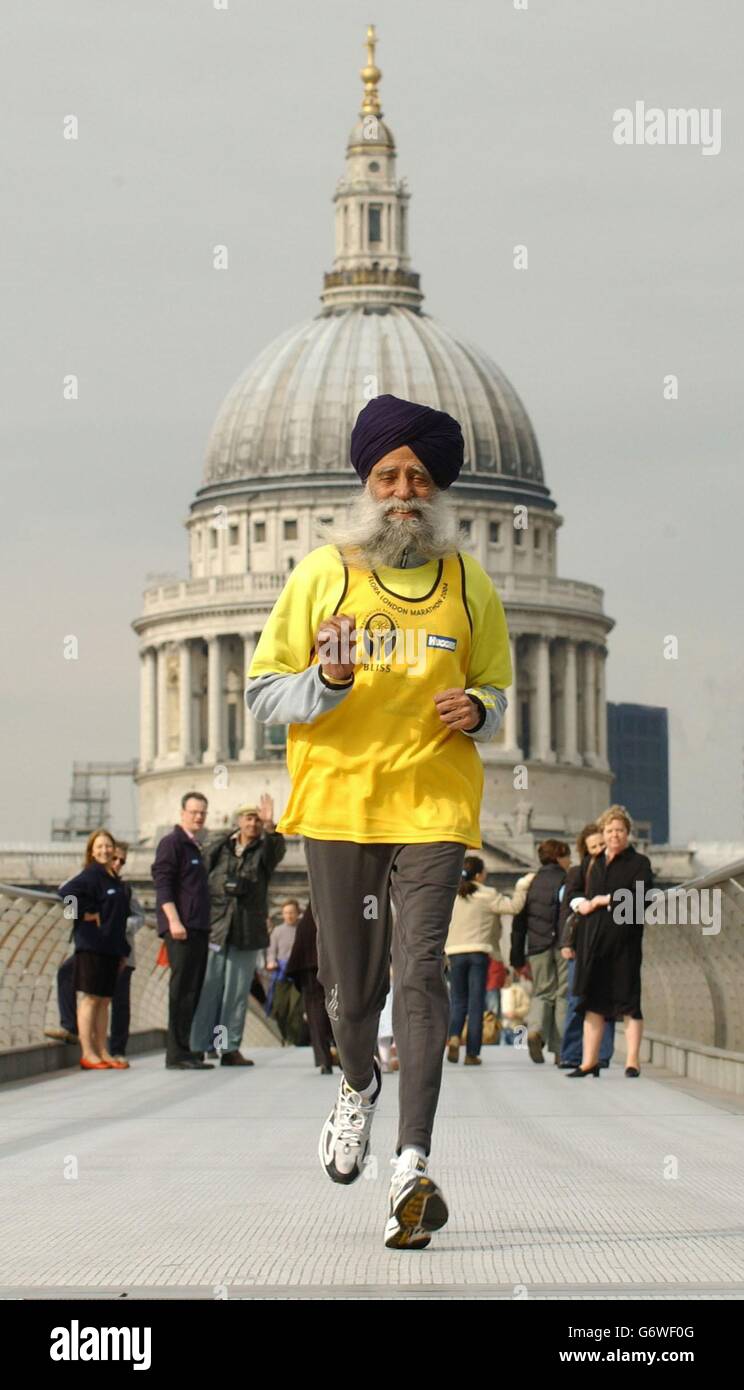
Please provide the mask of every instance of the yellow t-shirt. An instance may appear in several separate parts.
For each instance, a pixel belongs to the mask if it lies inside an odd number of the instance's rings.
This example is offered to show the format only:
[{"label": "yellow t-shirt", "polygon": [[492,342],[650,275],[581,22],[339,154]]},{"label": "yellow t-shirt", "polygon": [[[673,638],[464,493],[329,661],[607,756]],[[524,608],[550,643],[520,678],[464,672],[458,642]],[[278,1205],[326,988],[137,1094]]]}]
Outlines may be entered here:
[{"label": "yellow t-shirt", "polygon": [[309,722],[288,725],[287,762],[292,781],[291,796],[276,829],[323,840],[349,840],[359,843],[414,843],[444,840],[481,848],[479,821],[484,771],[475,743],[465,732],[449,729],[440,718],[432,696],[449,688],[466,688],[492,708],[493,698],[482,686],[509,687],[512,677],[508,633],[502,604],[488,575],[471,555],[458,553],[408,569],[381,567],[376,571],[347,567],[335,545],[325,545],[311,552],[294,569],[260,637],[248,673],[249,680],[269,673],[298,674],[319,661],[313,645],[320,622],[336,613],[352,614],[360,637],[353,685],[336,708]]}]

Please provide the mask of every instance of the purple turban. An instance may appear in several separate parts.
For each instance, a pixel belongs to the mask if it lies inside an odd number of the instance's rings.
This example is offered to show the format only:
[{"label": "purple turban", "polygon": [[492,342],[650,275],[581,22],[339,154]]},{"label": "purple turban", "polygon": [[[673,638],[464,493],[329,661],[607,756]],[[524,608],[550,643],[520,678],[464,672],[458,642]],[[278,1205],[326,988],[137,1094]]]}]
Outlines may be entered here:
[{"label": "purple turban", "polygon": [[428,471],[438,488],[446,489],[455,481],[462,467],[464,456],[464,441],[460,425],[453,417],[442,411],[384,394],[371,399],[359,414],[351,434],[351,463],[364,483],[375,464],[387,454],[402,446],[408,445]]}]

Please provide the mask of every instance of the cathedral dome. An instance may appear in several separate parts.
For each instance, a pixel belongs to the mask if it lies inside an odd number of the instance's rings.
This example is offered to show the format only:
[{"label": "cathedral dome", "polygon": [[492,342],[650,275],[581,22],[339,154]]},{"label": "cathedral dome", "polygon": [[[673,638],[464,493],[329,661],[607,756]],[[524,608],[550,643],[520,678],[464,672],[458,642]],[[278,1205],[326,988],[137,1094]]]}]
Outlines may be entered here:
[{"label": "cathedral dome", "polygon": [[335,256],[332,270],[325,275],[320,314],[285,331],[264,349],[232,387],[218,413],[207,447],[205,482],[197,504],[245,491],[255,493],[301,482],[306,488],[339,487],[354,480],[349,455],[350,435],[358,414],[371,397],[386,393],[449,412],[462,425],[466,459],[455,489],[483,499],[555,508],[544,480],[538,445],[526,411],[511,384],[484,351],[460,339],[420,308],[423,298],[418,274],[411,269],[408,240],[409,193],[406,179],[397,179],[394,137],[382,118],[378,87],[381,73],[375,62],[375,33],[372,25],[367,32],[367,64],[361,71],[365,95],[347,147],[345,171],[335,189]]},{"label": "cathedral dome", "polygon": [[533,502],[550,507],[537,442],[525,408],[504,374],[482,350],[458,338],[431,316],[394,305],[379,309],[360,304],[341,313],[323,314],[292,327],[267,346],[231,389],[218,413],[208,445],[205,482],[208,488],[227,482],[348,474],[350,478],[349,439],[357,415],[371,396],[388,393],[447,411],[461,423],[465,442],[465,463],[457,486],[469,481],[510,496],[528,494]]}]

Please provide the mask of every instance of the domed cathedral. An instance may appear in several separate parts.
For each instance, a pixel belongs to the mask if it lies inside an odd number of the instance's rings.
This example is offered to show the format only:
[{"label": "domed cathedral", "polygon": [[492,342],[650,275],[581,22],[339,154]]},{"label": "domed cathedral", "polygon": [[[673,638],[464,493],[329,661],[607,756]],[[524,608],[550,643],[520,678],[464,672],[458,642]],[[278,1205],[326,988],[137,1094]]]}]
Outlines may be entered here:
[{"label": "domed cathedral", "polygon": [[335,189],[335,260],[324,278],[320,312],[277,337],[238,379],[217,414],[207,449],[205,476],[188,519],[190,578],[146,590],[143,615],[133,624],[140,640],[141,680],[140,829],[148,839],[174,820],[181,794],[193,786],[209,795],[211,824],[216,827],[242,801],[272,794],[278,819],[288,797],[284,726],[257,725],[244,706],[243,689],[255,643],[292,567],[310,550],[326,542],[318,523],[338,521],[361,487],[349,461],[349,438],[357,414],[371,396],[388,393],[445,410],[461,422],[466,462],[450,494],[459,511],[462,541],[491,576],[507,610],[515,677],[503,726],[493,743],[477,744],[485,768],[482,838],[507,865],[530,857],[534,837],[570,833],[607,804],[610,778],[607,756],[604,662],[611,621],[604,614],[600,588],[557,577],[557,534],[561,521],[544,479],[539,448],[526,410],[504,374],[482,350],[458,338],[422,309],[424,296],[409,254],[409,190],[396,173],[396,142],[381,113],[373,27],[368,30],[362,107],[347,144],[346,168]]}]

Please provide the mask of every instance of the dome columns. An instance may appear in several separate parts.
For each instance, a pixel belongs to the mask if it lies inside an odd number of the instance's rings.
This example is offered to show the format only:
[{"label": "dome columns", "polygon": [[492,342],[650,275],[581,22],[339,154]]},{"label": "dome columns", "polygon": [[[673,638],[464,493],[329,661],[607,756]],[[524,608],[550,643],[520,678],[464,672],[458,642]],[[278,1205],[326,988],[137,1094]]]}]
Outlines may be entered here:
[{"label": "dome columns", "polygon": [[222,694],[222,674],[223,670],[222,647],[222,638],[218,635],[213,635],[208,639],[207,690],[207,746],[202,755],[202,763],[209,765],[215,765],[222,758],[225,725]]},{"label": "dome columns", "polygon": [[607,743],[605,677],[605,651],[587,643],[583,649],[584,677],[583,683],[584,757],[586,764],[591,767],[603,768],[607,766]]},{"label": "dome columns", "polygon": [[534,757],[541,762],[554,762],[557,756],[551,746],[551,660],[550,643],[547,636],[542,635],[533,639],[535,654],[536,679],[535,720],[535,738]]},{"label": "dome columns", "polygon": [[576,765],[582,763],[578,750],[578,700],[576,643],[568,641],[564,645],[563,690],[562,712],[563,718],[561,760]]},{"label": "dome columns", "polygon": [[140,770],[147,770],[153,767],[156,755],[156,721],[157,699],[156,668],[156,652],[154,647],[149,646],[141,651],[140,673]]},{"label": "dome columns", "polygon": [[[257,731],[257,724],[247,707],[242,697],[242,710],[243,732],[242,744],[239,754],[239,762],[244,763],[251,763],[256,760],[258,748]],[[254,633],[246,633],[242,635],[243,651],[243,669],[246,679],[259,637]]]},{"label": "dome columns", "polygon": [[167,681],[168,671],[167,664],[169,644],[159,644],[156,650],[156,681],[157,699],[156,722],[156,759],[158,764],[162,765],[167,762],[168,752],[168,685]]},{"label": "dome columns", "polygon": [[192,642],[187,638],[179,644],[179,758],[184,765],[193,761],[194,739],[193,721],[194,707],[193,676],[192,654],[193,650]]},{"label": "dome columns", "polygon": [[538,763],[608,771],[606,719],[605,670],[606,652],[603,643],[541,633],[518,632],[513,629],[511,639],[513,683],[507,694],[509,702],[500,735],[494,744],[481,749],[486,761]]},{"label": "dome columns", "polygon": [[503,721],[503,753],[506,758],[514,763],[520,762],[522,758],[522,753],[518,743],[519,684],[517,666],[516,642],[514,636],[510,635],[509,639],[513,680],[508,692],[508,702]]},{"label": "dome columns", "polygon": [[225,762],[254,763],[260,755],[257,727],[244,702],[245,678],[260,634],[253,631],[240,631],[147,642],[140,651],[140,773],[192,766],[212,767]]}]

